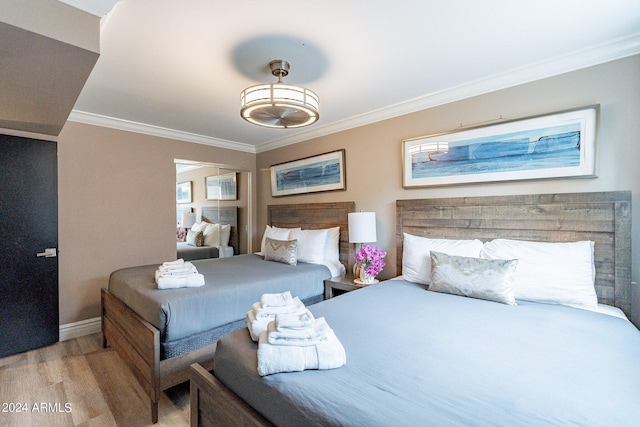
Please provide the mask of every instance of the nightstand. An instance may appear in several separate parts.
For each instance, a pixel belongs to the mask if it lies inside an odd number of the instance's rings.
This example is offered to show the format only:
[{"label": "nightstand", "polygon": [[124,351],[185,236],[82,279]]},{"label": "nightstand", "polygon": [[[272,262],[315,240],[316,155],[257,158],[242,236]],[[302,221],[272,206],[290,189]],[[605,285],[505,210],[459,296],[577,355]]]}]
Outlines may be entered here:
[{"label": "nightstand", "polygon": [[362,287],[354,284],[354,277],[352,273],[348,273],[348,274],[331,278],[324,280],[325,299],[329,299],[340,294],[358,289]]}]

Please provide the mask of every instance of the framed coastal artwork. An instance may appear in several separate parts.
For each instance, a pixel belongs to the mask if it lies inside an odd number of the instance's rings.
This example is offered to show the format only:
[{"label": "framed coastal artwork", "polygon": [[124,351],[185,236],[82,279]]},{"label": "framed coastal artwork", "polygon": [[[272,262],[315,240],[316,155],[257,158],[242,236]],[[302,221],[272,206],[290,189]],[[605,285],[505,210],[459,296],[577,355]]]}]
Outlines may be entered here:
[{"label": "framed coastal artwork", "polygon": [[209,176],[205,178],[206,198],[208,200],[237,200],[236,172],[232,172],[219,175]]},{"label": "framed coastal artwork", "polygon": [[188,181],[186,182],[176,183],[176,203],[192,203],[192,181]]},{"label": "framed coastal artwork", "polygon": [[424,136],[403,140],[403,188],[517,180],[596,176],[596,127],[598,106],[578,109],[441,134]]},{"label": "framed coastal artwork", "polygon": [[339,150],[293,161],[270,166],[272,197],[317,192],[341,190],[346,190],[345,159],[345,149]]}]

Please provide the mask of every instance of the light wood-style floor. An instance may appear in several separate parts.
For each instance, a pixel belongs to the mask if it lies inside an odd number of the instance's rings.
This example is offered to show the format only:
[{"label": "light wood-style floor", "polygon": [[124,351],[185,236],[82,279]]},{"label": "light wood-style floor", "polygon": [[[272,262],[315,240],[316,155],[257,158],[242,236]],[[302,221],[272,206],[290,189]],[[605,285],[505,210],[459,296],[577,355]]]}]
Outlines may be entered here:
[{"label": "light wood-style floor", "polygon": [[[130,427],[151,425],[148,400],[132,375],[112,348],[103,349],[101,345],[101,334],[97,333],[59,343],[43,348],[0,359],[0,426],[24,427],[33,426],[81,426],[85,427],[104,426],[115,426]],[[189,386],[188,382],[163,392],[159,406],[159,422],[155,426],[189,426]]]}]

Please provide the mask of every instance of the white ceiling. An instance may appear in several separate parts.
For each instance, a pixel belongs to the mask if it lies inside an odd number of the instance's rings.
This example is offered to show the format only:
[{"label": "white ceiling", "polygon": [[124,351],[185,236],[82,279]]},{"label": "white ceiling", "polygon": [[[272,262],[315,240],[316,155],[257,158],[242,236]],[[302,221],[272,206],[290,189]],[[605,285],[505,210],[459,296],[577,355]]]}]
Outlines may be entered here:
[{"label": "white ceiling", "polygon": [[[640,6],[637,0],[366,0],[280,1],[242,0],[60,0],[97,15],[110,10],[101,20],[101,55],[75,105],[70,119],[253,152],[258,152],[383,119],[623,57],[640,53]],[[267,69],[272,59],[284,59],[291,63],[290,73],[284,82],[308,87],[320,95],[320,122],[299,130],[273,130],[249,124],[239,117],[239,94],[245,87],[262,82],[276,82]]]}]

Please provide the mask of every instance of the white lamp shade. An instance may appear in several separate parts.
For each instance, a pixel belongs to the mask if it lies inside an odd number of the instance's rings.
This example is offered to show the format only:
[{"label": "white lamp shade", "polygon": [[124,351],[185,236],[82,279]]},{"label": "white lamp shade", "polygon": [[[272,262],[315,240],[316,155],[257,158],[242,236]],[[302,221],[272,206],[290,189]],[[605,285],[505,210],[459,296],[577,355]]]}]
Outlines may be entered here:
[{"label": "white lamp shade", "polygon": [[377,238],[376,231],[376,227],[375,212],[355,212],[348,214],[349,242],[354,243],[371,243],[376,242]]},{"label": "white lamp shade", "polygon": [[182,213],[181,224],[182,228],[190,229],[194,224],[196,220],[196,214],[194,213]]}]

